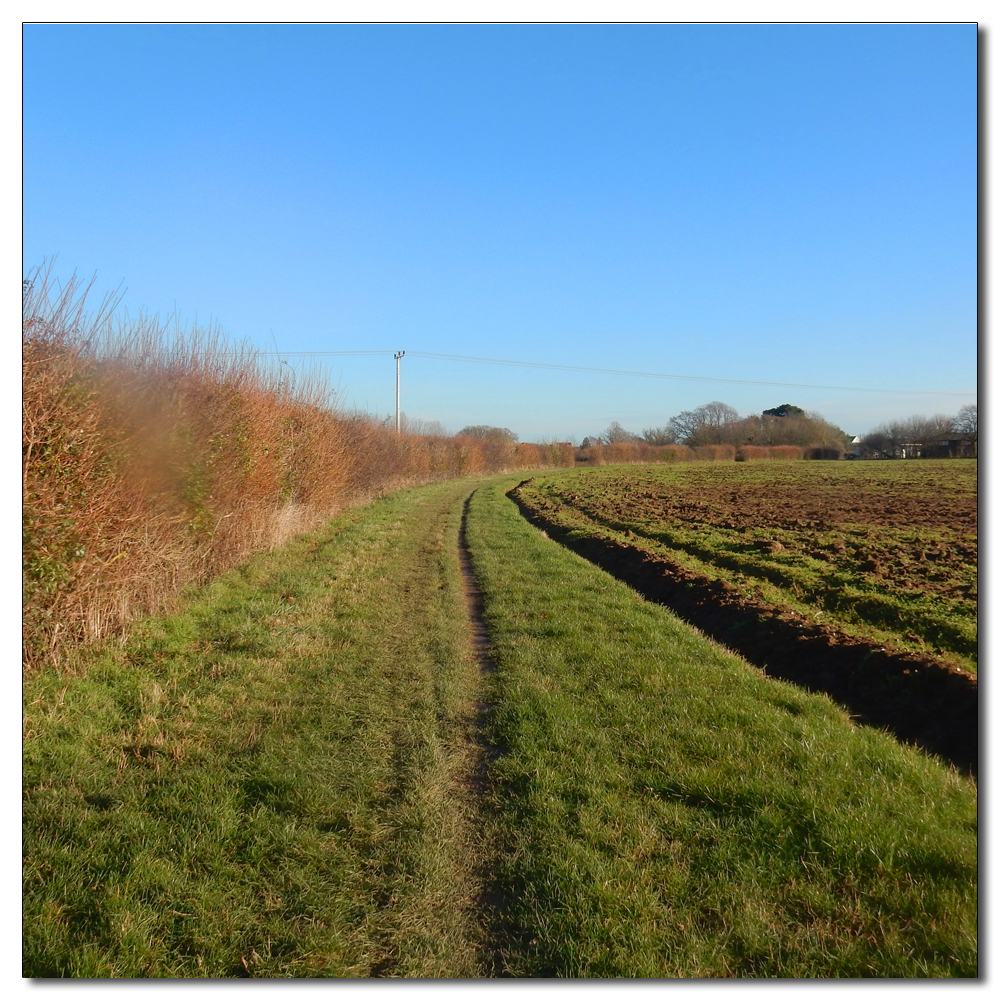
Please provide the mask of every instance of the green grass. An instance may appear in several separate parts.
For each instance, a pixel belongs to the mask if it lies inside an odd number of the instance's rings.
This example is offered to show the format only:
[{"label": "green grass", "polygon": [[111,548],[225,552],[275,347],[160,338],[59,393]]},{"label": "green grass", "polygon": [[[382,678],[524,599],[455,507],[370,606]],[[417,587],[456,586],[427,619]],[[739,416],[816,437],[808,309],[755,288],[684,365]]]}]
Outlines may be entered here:
[{"label": "green grass", "polygon": [[507,970],[516,976],[655,977],[669,976],[901,977],[976,976],[976,795],[974,783],[879,732],[854,728],[831,701],[766,678],[612,578],[540,535],[493,486],[479,490],[471,506],[469,534],[498,662],[490,733],[508,752],[495,763],[493,802],[502,850],[498,884],[509,899],[505,925]]},{"label": "green grass", "polygon": [[[504,492],[518,480],[506,478],[411,489],[356,511],[278,552],[256,558],[189,597],[179,614],[145,623],[128,646],[25,681],[24,806],[24,975],[35,977],[433,977],[976,976],[976,790],[973,782],[878,732],[854,728],[832,702],[769,679],[526,524]],[[473,656],[456,554],[462,502],[474,488],[467,529],[498,668],[484,678]],[[482,730],[500,749],[484,792],[471,780],[479,703],[488,704]]]},{"label": "green grass", "polygon": [[470,653],[456,559],[457,524],[468,485],[454,483],[400,494],[349,516],[275,554],[260,557],[193,596],[184,614],[148,623],[123,655],[108,651],[77,674],[45,675],[26,682],[24,975],[42,977],[476,975],[478,924],[470,916],[477,845],[467,794],[455,780],[468,770],[468,734],[480,678]]}]

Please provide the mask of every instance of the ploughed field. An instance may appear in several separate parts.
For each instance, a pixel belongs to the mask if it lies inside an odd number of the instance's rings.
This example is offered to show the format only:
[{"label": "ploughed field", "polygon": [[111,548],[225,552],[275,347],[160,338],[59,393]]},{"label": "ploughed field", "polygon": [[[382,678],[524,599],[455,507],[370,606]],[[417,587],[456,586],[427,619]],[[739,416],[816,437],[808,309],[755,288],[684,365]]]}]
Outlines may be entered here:
[{"label": "ploughed field", "polygon": [[[536,477],[521,484],[514,496],[525,514],[549,533],[691,621],[769,672],[832,694],[865,720],[888,727],[974,771],[977,649],[977,462],[943,461],[745,463],[597,469]],[[974,732],[961,738],[956,730],[970,725]]]}]

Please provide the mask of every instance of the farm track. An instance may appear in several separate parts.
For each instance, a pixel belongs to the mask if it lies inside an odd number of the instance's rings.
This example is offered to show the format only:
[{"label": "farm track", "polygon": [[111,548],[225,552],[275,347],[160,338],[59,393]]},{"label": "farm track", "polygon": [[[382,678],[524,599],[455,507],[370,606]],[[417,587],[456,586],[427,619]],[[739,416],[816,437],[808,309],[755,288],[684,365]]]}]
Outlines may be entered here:
[{"label": "farm track", "polygon": [[974,777],[978,772],[978,678],[919,654],[896,651],[811,621],[800,614],[747,598],[725,581],[709,578],[682,567],[664,557],[641,551],[610,536],[575,532],[552,521],[523,501],[516,487],[508,493],[526,519],[554,539],[635,589],[648,600],[663,604],[716,641],[736,651],[769,676],[784,679],[811,691],[824,692],[848,709],[858,722],[891,731],[896,737],[938,755]]},{"label": "farm track", "polygon": [[[467,522],[469,506],[476,490],[464,500],[458,536],[458,556],[470,626],[472,648],[483,681],[498,668],[491,654],[491,644],[484,614],[484,596],[476,578],[467,537]],[[507,902],[506,894],[495,885],[491,861],[485,859],[477,869],[476,876],[481,887],[476,905],[483,935],[481,959],[489,977],[504,976],[501,943],[504,937],[503,927]],[[486,808],[482,798],[491,789],[490,766],[506,749],[491,742],[486,731],[489,714],[496,706],[494,701],[480,700],[473,703],[474,717],[469,757],[469,769],[462,782],[480,812]]]}]

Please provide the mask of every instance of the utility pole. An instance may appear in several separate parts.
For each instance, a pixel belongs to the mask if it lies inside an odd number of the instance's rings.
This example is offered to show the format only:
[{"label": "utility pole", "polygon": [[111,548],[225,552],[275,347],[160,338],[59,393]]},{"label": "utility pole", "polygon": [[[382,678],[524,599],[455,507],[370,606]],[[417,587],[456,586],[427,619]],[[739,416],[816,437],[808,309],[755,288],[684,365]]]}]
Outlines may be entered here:
[{"label": "utility pole", "polygon": [[396,365],[396,432],[398,436],[401,430],[400,423],[400,360],[404,355],[405,351],[400,351],[394,354]]}]

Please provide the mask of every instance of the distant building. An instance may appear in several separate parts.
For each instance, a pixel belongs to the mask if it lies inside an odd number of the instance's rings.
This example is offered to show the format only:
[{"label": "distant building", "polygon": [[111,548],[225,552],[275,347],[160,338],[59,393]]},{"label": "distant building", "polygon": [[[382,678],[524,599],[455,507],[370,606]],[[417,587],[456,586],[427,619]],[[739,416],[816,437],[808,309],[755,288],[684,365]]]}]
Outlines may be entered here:
[{"label": "distant building", "polygon": [[966,452],[966,443],[959,439],[951,438],[943,438],[919,442],[907,442],[900,445],[902,458],[949,458],[960,457]]}]

